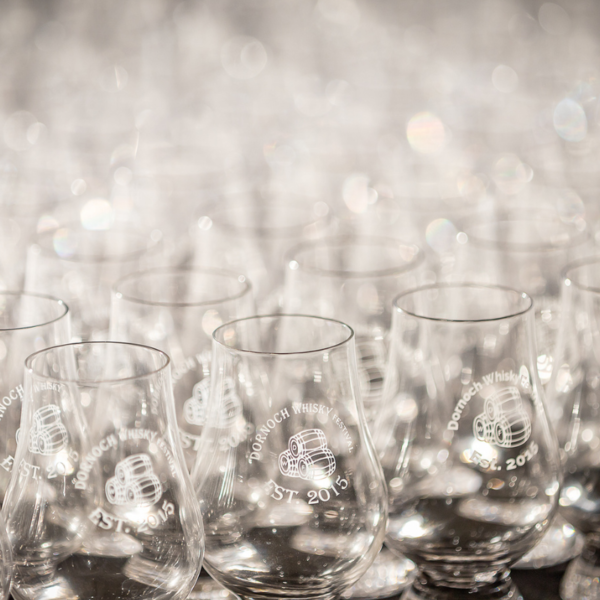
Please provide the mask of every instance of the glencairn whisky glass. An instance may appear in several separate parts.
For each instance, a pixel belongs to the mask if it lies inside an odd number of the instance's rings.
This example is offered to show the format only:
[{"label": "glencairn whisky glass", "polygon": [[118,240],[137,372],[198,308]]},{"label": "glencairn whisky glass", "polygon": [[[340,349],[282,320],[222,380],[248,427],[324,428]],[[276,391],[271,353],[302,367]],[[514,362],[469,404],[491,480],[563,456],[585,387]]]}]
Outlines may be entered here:
[{"label": "glencairn whisky glass", "polygon": [[69,309],[63,301],[53,297],[24,292],[0,292],[0,489],[0,503],[2,502],[13,470],[24,395],[23,376],[23,367],[26,357],[36,351],[61,343],[67,343],[70,339],[70,319]]},{"label": "glencairn whisky glass", "polygon": [[559,330],[556,355],[557,367],[548,387],[548,407],[557,431],[564,474],[564,484],[560,497],[560,512],[569,522],[586,535],[582,555],[571,562],[561,583],[561,597],[566,600],[600,597],[598,558],[600,554],[600,512],[599,505],[600,481],[598,475],[600,460],[598,437],[598,414],[600,399],[597,383],[600,365],[598,356],[600,303],[600,257],[591,257],[568,264],[563,273],[561,304],[561,324]]},{"label": "glencairn whisky glass", "polygon": [[173,391],[180,439],[188,469],[192,468],[197,453],[209,399],[210,383],[212,332],[220,325],[237,318],[254,314],[250,282],[242,275],[222,270],[210,269],[157,268],[134,273],[118,281],[113,288],[111,314],[111,339],[149,345],[168,353],[172,362]]},{"label": "glencairn whisky glass", "polygon": [[[24,408],[13,474],[3,507],[14,557],[13,596],[20,600],[126,596],[133,599],[186,599],[199,574],[203,551],[203,533],[198,505],[190,483],[177,436],[168,356],[159,350],[140,345],[111,342],[90,342],[52,347],[33,354],[26,360]],[[86,425],[81,408],[87,398],[97,407],[95,419]]]},{"label": "glencairn whisky glass", "polygon": [[517,594],[508,569],[538,542],[549,525],[557,507],[561,481],[556,440],[549,426],[536,364],[532,299],[524,293],[496,286],[463,284],[459,285],[430,285],[403,293],[395,301],[390,359],[381,409],[373,430],[389,493],[389,520],[386,545],[416,562],[420,571],[405,598],[512,598]]},{"label": "glencairn whisky glass", "polygon": [[[214,331],[211,402],[192,478],[200,500],[206,532],[206,570],[225,587],[242,598],[333,598],[358,581],[378,554],[385,534],[386,512],[386,490],[365,421],[359,389],[352,329],[339,321],[303,315],[276,315],[245,318],[223,325]],[[238,431],[251,430],[252,434],[240,439]]]}]

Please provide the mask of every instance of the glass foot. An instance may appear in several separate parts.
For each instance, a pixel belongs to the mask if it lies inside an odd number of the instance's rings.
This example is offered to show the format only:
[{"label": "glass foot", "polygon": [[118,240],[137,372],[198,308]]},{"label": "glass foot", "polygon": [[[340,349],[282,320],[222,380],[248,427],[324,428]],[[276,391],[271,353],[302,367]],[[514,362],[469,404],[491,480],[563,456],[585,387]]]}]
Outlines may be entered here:
[{"label": "glass foot", "polygon": [[580,533],[558,513],[539,543],[517,563],[511,569],[534,569],[545,568],[568,562],[580,554],[584,545],[584,536]]},{"label": "glass foot", "polygon": [[344,599],[370,599],[374,600],[396,596],[411,583],[416,573],[416,565],[409,559],[395,555],[384,546],[373,563],[359,581],[340,596]]},{"label": "glass foot", "polygon": [[523,600],[523,597],[510,577],[510,572],[506,570],[498,575],[496,579],[492,582],[474,586],[469,588],[453,587],[451,581],[442,586],[440,581],[434,581],[421,572],[416,576],[411,586],[407,588],[401,596],[401,600]]},{"label": "glass foot", "polygon": [[203,571],[189,595],[188,595],[187,600],[236,600],[236,596],[218,583]]}]

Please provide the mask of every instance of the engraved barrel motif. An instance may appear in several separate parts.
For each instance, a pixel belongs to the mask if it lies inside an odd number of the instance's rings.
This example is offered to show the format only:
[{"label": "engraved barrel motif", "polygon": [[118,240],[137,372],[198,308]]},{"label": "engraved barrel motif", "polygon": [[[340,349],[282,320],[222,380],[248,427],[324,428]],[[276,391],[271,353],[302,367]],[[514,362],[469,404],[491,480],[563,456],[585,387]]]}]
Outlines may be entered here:
[{"label": "engraved barrel motif", "polygon": [[524,443],[531,436],[531,422],[523,404],[519,391],[514,385],[499,390],[487,398],[484,405],[484,412],[476,417],[473,422],[473,430],[476,438],[481,441],[492,443],[504,448],[514,448]]},{"label": "engraved barrel motif", "polygon": [[125,492],[127,504],[139,506],[146,506],[155,504],[160,498],[162,494],[162,489],[160,481],[157,476],[152,473],[129,482],[126,487]]},{"label": "engraved barrel motif", "polygon": [[67,431],[60,418],[61,414],[60,408],[55,405],[48,405],[36,410],[33,416],[33,425],[30,432],[28,450],[34,453],[44,455],[50,455],[55,454],[64,448],[68,441],[68,436]]},{"label": "engraved barrel motif", "polygon": [[206,409],[207,401],[210,390],[210,378],[208,377],[195,384],[192,393],[192,397],[185,401],[183,411],[186,422],[193,425],[204,425],[206,417]]},{"label": "engraved barrel motif", "polygon": [[316,450],[322,450],[327,448],[327,442],[324,432],[318,429],[312,429],[310,430],[306,430],[292,436],[289,440],[289,449],[293,457],[299,457]]},{"label": "engraved barrel motif", "polygon": [[475,418],[474,423],[474,432],[477,439],[489,443],[494,442],[495,438],[494,430],[494,426],[493,422],[487,420],[482,416],[480,415]]},{"label": "engraved barrel motif", "polygon": [[234,382],[227,377],[224,381],[223,400],[219,422],[219,426],[222,428],[227,428],[232,426],[242,412],[242,404],[240,398],[236,395]]},{"label": "engraved barrel motif", "polygon": [[319,480],[329,476],[335,471],[336,465],[335,458],[332,451],[327,448],[312,450],[298,459],[298,472],[301,478],[307,480]]},{"label": "engraved barrel motif", "polygon": [[299,462],[297,457],[292,456],[290,450],[286,450],[279,455],[279,467],[282,474],[287,476],[294,477],[299,477],[298,466],[298,462]]},{"label": "engraved barrel motif", "polygon": [[511,448],[516,447],[524,443],[531,436],[531,423],[526,414],[515,414],[504,417],[497,422],[495,426],[495,433],[496,443],[501,447]]},{"label": "engraved barrel motif", "polygon": [[33,416],[34,422],[34,426],[38,428],[45,428],[51,426],[53,423],[60,422],[61,409],[55,405],[47,405],[35,411]]},{"label": "engraved barrel motif", "polygon": [[117,481],[115,477],[112,477],[107,480],[105,487],[105,492],[108,500],[111,504],[120,505],[124,505],[127,501],[125,491],[125,487]]},{"label": "engraved barrel motif", "polygon": [[523,407],[521,398],[518,389],[514,387],[508,387],[497,392],[486,399],[484,408],[487,418],[492,421],[496,421],[503,416],[517,412],[523,412]]},{"label": "engraved barrel motif", "polygon": [[33,445],[37,449],[33,450],[43,455],[55,454],[65,447],[67,440],[67,431],[63,424],[59,422],[45,428],[36,432],[36,434],[32,439]]},{"label": "engraved barrel motif", "polygon": [[137,455],[132,455],[122,460],[116,465],[115,472],[115,476],[118,482],[122,484],[125,484],[148,474],[152,473],[152,464],[150,458],[144,454],[135,454]]}]

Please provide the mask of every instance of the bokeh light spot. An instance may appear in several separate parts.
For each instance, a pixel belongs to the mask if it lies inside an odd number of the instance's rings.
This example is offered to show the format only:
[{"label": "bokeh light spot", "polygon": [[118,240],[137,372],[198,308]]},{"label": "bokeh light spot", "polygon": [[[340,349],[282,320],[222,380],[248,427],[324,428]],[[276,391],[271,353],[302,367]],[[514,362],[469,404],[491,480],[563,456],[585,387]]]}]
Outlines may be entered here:
[{"label": "bokeh light spot", "polygon": [[114,214],[110,203],[106,199],[97,198],[89,200],[85,203],[81,210],[80,215],[81,222],[84,228],[90,230],[104,230],[110,228],[114,219]]},{"label": "bokeh light spot", "polygon": [[440,254],[448,252],[453,248],[457,240],[457,230],[453,223],[449,220],[444,218],[440,218],[434,220],[428,224],[425,234],[427,244],[435,251]]},{"label": "bokeh light spot", "polygon": [[268,58],[266,50],[262,43],[254,38],[246,36],[236,36],[224,44],[221,53],[221,59],[222,65],[227,74],[236,79],[250,79],[257,76],[263,71],[267,64]]},{"label": "bokeh light spot", "polygon": [[493,180],[500,191],[506,194],[512,195],[521,191],[533,178],[533,171],[531,167],[522,161],[518,156],[512,154],[508,154],[499,158],[494,165],[492,175]]},{"label": "bokeh light spot", "polygon": [[53,235],[53,246],[56,253],[60,258],[67,258],[71,257],[75,254],[77,246],[76,240],[68,228],[58,228]]},{"label": "bokeh light spot", "polygon": [[368,209],[369,205],[374,203],[377,199],[377,192],[369,186],[370,180],[367,175],[357,173],[349,176],[345,179],[342,189],[342,195],[344,202],[349,210],[354,213],[359,214],[363,213]]},{"label": "bokeh light spot", "polygon": [[444,146],[446,141],[447,133],[443,123],[437,116],[430,112],[426,111],[415,114],[409,121],[407,125],[407,139],[412,148],[418,152],[424,154],[433,154],[439,152]]},{"label": "bokeh light spot", "polygon": [[555,130],[560,137],[570,142],[577,142],[583,140],[587,134],[587,118],[583,107],[577,102],[569,98],[565,98],[559,102],[554,111],[553,122]]},{"label": "bokeh light spot", "polygon": [[218,312],[214,308],[206,311],[202,318],[202,328],[206,335],[211,336],[216,328],[222,325],[222,320]]}]

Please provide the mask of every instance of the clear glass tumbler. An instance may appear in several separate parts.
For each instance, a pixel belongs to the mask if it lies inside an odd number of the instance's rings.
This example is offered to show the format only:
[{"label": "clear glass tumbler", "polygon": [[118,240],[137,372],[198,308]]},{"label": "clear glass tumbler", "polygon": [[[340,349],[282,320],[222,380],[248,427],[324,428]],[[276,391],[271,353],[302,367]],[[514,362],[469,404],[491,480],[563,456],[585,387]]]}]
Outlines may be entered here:
[{"label": "clear glass tumbler", "polygon": [[[221,584],[243,599],[265,599],[274,597],[332,599],[354,584],[366,571],[381,549],[386,523],[386,494],[381,472],[365,422],[359,389],[352,328],[338,321],[303,315],[258,316],[234,321],[215,330],[211,401],[193,478],[201,504],[207,537],[205,569]],[[253,434],[240,441],[234,435],[242,422]]]},{"label": "clear glass tumbler", "polygon": [[509,568],[541,539],[557,508],[561,480],[556,439],[550,429],[536,367],[533,302],[526,294],[498,286],[466,285],[432,285],[405,292],[396,299],[388,373],[380,412],[374,427],[375,442],[389,489],[389,523],[385,544],[413,560],[419,566],[419,574],[404,598],[513,598],[517,592],[511,580]]},{"label": "clear glass tumbler", "polygon": [[171,357],[173,388],[179,433],[188,469],[192,468],[196,457],[209,399],[210,384],[212,332],[220,325],[237,318],[254,314],[250,284],[244,276],[221,270],[199,269],[161,268],[134,273],[118,281],[113,288],[111,316],[111,339],[150,345],[166,352]]},{"label": "clear glass tumbler", "polygon": [[[3,506],[14,557],[13,595],[18,600],[83,598],[186,599],[199,573],[203,552],[203,532],[198,504],[192,488],[178,440],[168,356],[159,350],[134,344],[91,342],[52,347],[31,355],[26,362],[24,408],[13,476]],[[88,395],[97,408],[95,419],[88,424],[82,419],[81,400]]]}]

